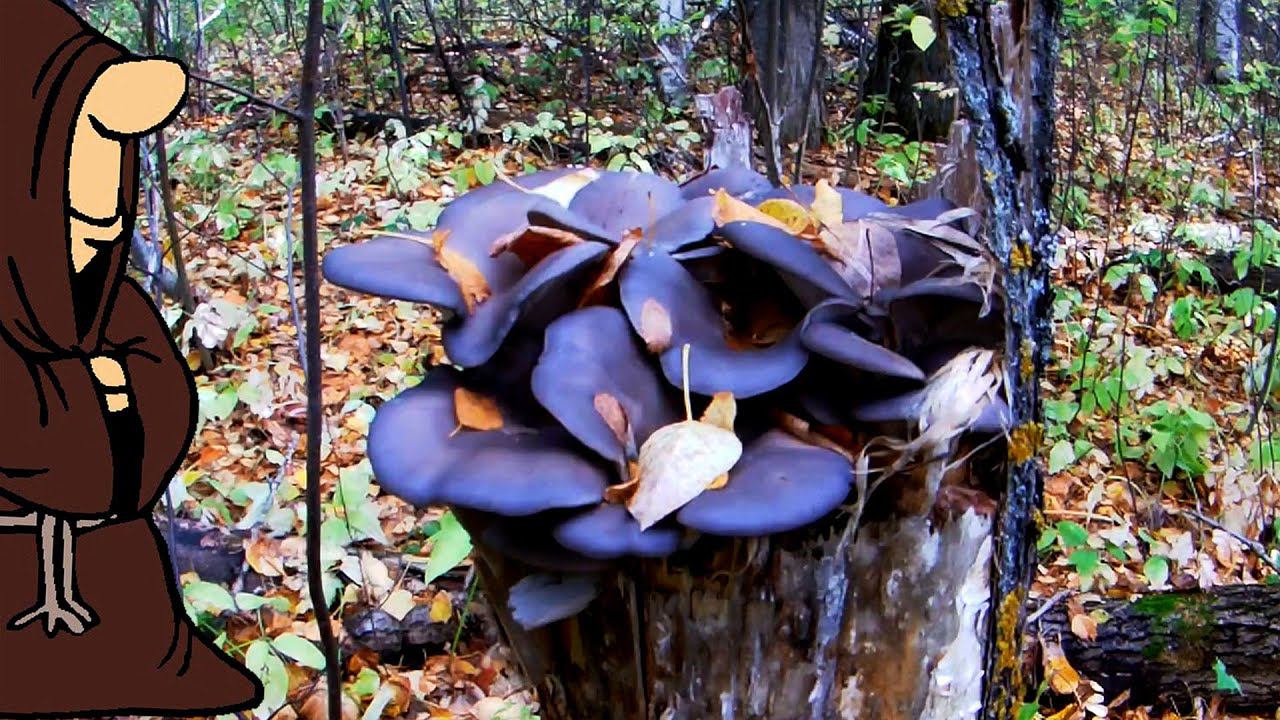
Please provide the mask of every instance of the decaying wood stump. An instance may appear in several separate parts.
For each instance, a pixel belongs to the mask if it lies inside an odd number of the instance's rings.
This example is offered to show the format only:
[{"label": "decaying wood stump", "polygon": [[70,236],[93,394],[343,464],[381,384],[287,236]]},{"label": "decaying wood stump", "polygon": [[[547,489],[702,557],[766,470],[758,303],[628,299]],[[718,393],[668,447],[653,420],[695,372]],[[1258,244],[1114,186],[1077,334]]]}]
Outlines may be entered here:
[{"label": "decaying wood stump", "polygon": [[[844,514],[826,525],[766,538],[737,541],[707,537],[664,561],[643,561],[600,574],[601,595],[578,616],[531,632],[521,629],[506,609],[505,590],[533,570],[477,543],[483,587],[530,682],[538,687],[542,717],[552,720],[663,718],[698,720],[705,718],[935,718],[939,720],[972,717],[981,702],[982,648],[987,616],[992,523],[990,518],[971,510],[935,524],[923,516],[887,520],[864,526],[856,539],[851,519]],[[473,538],[484,534],[472,521]]]}]

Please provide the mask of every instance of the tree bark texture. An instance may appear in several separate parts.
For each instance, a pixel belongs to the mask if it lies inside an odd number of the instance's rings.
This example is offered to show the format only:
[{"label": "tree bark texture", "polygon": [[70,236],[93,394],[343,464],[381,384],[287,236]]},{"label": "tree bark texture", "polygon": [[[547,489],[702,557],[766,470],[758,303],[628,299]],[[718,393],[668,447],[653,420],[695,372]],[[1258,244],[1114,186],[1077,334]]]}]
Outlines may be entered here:
[{"label": "tree bark texture", "polygon": [[[804,136],[806,116],[810,128],[822,128],[825,115],[823,104],[823,79],[826,71],[825,63],[817,62],[815,73],[814,55],[821,42],[819,14],[822,4],[819,0],[757,0],[750,11],[749,28],[756,69],[756,77],[750,78],[744,95],[758,127],[772,119],[776,122],[776,139],[781,147],[797,142]],[[812,133],[811,138],[820,139],[820,134]],[[753,87],[758,77],[759,91]]]},{"label": "tree bark texture", "polygon": [[1034,570],[1035,513],[1042,500],[1043,479],[1037,457],[1042,435],[1039,383],[1051,347],[1049,265],[1055,241],[1049,226],[1054,107],[1053,84],[1057,55],[1056,39],[1061,8],[1057,0],[1015,0],[1005,3],[950,0],[939,5],[954,77],[960,93],[961,113],[972,139],[985,205],[982,236],[1003,270],[1006,324],[1005,382],[1014,420],[1008,445],[1008,473],[996,521],[997,543],[992,587],[993,605],[988,640],[984,717],[1013,718],[1029,689],[1021,664],[1026,595]]},{"label": "tree bark texture", "polygon": [[706,537],[664,561],[639,562],[603,571],[598,576],[600,595],[579,615],[530,632],[520,628],[507,609],[507,589],[534,569],[489,549],[482,543],[483,519],[459,515],[477,543],[477,565],[483,588],[530,682],[537,687],[545,720],[602,720],[857,719],[867,718],[957,720],[975,717],[981,703],[982,637],[985,632],[992,539],[990,518],[971,510],[939,523],[915,515],[866,525],[855,537],[853,521],[843,513],[822,526],[766,538],[736,540]]},{"label": "tree bark texture", "polygon": [[[1228,708],[1240,711],[1271,711],[1280,705],[1280,587],[1256,586],[1224,586],[1209,592],[1175,592],[1151,594],[1136,601],[1109,600],[1085,606],[1086,611],[1103,610],[1109,618],[1098,625],[1097,639],[1089,642],[1072,634],[1065,604],[1060,604],[1040,621],[1038,631],[1041,636],[1060,640],[1071,665],[1084,676],[1103,685],[1109,699],[1128,689],[1137,703],[1154,703],[1189,710],[1192,698],[1222,695]],[[1241,686],[1241,693],[1219,691],[1214,666],[1219,659]]]}]

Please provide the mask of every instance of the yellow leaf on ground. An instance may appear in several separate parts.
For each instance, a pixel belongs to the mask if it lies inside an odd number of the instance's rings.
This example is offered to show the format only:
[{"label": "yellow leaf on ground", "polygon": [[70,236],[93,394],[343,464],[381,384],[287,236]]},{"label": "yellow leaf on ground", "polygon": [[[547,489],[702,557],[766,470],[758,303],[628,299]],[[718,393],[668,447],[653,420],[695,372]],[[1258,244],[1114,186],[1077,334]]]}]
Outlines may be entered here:
[{"label": "yellow leaf on ground", "polygon": [[484,431],[501,429],[504,423],[500,410],[493,399],[458,386],[454,391],[455,411],[459,425],[467,429]]},{"label": "yellow leaf on ground", "polygon": [[728,472],[742,455],[742,443],[733,432],[704,422],[688,420],[658,428],[639,450],[639,484],[627,507],[642,529],[647,529],[700,494],[721,475]]},{"label": "yellow leaf on ground", "polygon": [[1042,644],[1044,673],[1049,686],[1055,693],[1063,695],[1073,695],[1080,686],[1082,681],[1080,675],[1071,665],[1067,659],[1060,644],[1046,639]]},{"label": "yellow leaf on ground", "polygon": [[435,594],[430,605],[429,616],[432,622],[439,623],[445,622],[452,616],[453,610],[452,599],[448,592],[441,590]]}]

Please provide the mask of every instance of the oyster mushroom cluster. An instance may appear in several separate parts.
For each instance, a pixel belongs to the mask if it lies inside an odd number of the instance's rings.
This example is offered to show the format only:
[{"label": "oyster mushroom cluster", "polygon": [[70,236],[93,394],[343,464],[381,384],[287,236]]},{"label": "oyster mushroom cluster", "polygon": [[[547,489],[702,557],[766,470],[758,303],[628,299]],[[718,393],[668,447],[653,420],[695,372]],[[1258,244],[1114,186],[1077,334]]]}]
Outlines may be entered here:
[{"label": "oyster mushroom cluster", "polygon": [[[388,235],[327,252],[323,270],[329,282],[364,293],[432,305],[445,315],[441,334],[450,365],[430,368],[423,382],[382,405],[371,427],[367,452],[382,488],[416,505],[445,504],[461,509],[486,546],[538,569],[560,573],[593,572],[625,557],[667,557],[707,535],[745,537],[785,532],[816,522],[850,500],[866,437],[882,437],[901,459],[968,434],[998,435],[1008,423],[997,354],[1004,341],[1001,289],[990,257],[966,229],[974,214],[934,198],[893,208],[868,195],[825,184],[776,188],[749,168],[715,169],[679,186],[656,175],[576,169],[545,170],[472,190],[450,203],[429,235]],[[570,614],[591,598],[590,583],[561,576],[532,579],[520,620],[533,626]]]}]

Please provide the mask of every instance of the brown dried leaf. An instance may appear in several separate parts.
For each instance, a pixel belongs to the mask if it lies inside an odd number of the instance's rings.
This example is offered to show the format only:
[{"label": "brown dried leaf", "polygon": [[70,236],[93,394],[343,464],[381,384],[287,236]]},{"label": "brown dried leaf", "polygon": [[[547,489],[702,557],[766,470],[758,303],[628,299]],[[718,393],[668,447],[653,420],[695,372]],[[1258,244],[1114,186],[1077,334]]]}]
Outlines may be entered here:
[{"label": "brown dried leaf", "polygon": [[733,432],[707,423],[687,420],[659,428],[646,440],[639,452],[639,486],[628,503],[628,509],[643,530],[653,525],[703,492],[721,475],[727,473],[742,455],[742,443]]},{"label": "brown dried leaf", "polygon": [[448,230],[438,230],[433,235],[433,244],[436,250],[437,260],[443,268],[458,285],[468,310],[473,311],[478,303],[482,302],[492,294],[484,276],[471,260],[447,247]]},{"label": "brown dried leaf", "polygon": [[734,396],[731,392],[723,391],[715,394],[700,418],[700,422],[706,423],[732,432],[736,414],[736,401]]},{"label": "brown dried leaf", "polygon": [[599,177],[599,172],[591,168],[584,168],[573,173],[562,176],[550,182],[532,190],[525,191],[546,197],[565,207],[567,207],[578,191]]},{"label": "brown dried leaf", "polygon": [[654,298],[647,298],[642,306],[639,333],[651,353],[661,353],[671,346],[673,329],[670,315],[665,307]]},{"label": "brown dried leaf", "polygon": [[607,487],[604,492],[604,501],[611,504],[621,504],[628,503],[635,493],[639,486],[638,469],[638,463],[631,461],[628,465],[630,474],[632,479],[627,482]]},{"label": "brown dried leaf", "polygon": [[724,473],[715,478],[706,488],[708,490],[716,490],[721,489],[728,484],[729,477],[729,473]]},{"label": "brown dried leaf", "polygon": [[602,392],[595,395],[593,400],[594,408],[608,426],[623,447],[630,447],[633,442],[632,437],[632,431],[625,410],[614,395]]},{"label": "brown dried leaf", "polygon": [[1044,640],[1042,644],[1044,673],[1046,681],[1054,692],[1063,695],[1074,695],[1076,691],[1081,685],[1081,678],[1078,672],[1071,666],[1059,644],[1050,640]]},{"label": "brown dried leaf", "polygon": [[759,223],[769,225],[789,233],[793,232],[788,224],[767,214],[745,202],[733,197],[720,188],[715,195],[716,202],[713,211],[713,219],[718,227],[728,223],[742,221]]},{"label": "brown dried leaf", "polygon": [[500,237],[494,242],[489,251],[490,257],[496,257],[507,252],[515,254],[526,267],[532,267],[549,255],[568,246],[582,242],[582,238],[575,233],[557,228],[543,226],[531,225]]},{"label": "brown dried leaf", "polygon": [[900,286],[902,269],[896,241],[891,231],[876,223],[863,220],[833,225],[825,225],[817,240],[818,249],[833,259],[837,272],[854,288],[865,296],[877,290]]},{"label": "brown dried leaf", "polygon": [[454,395],[455,403],[455,412],[460,426],[467,429],[484,431],[502,429],[504,422],[497,404],[493,399],[461,387],[455,389]]},{"label": "brown dried leaf", "polygon": [[613,282],[620,269],[632,253],[644,235],[637,229],[628,232],[624,238],[610,253],[606,258],[600,271],[596,278],[583,294],[579,307],[584,307],[597,301],[603,289]]}]

